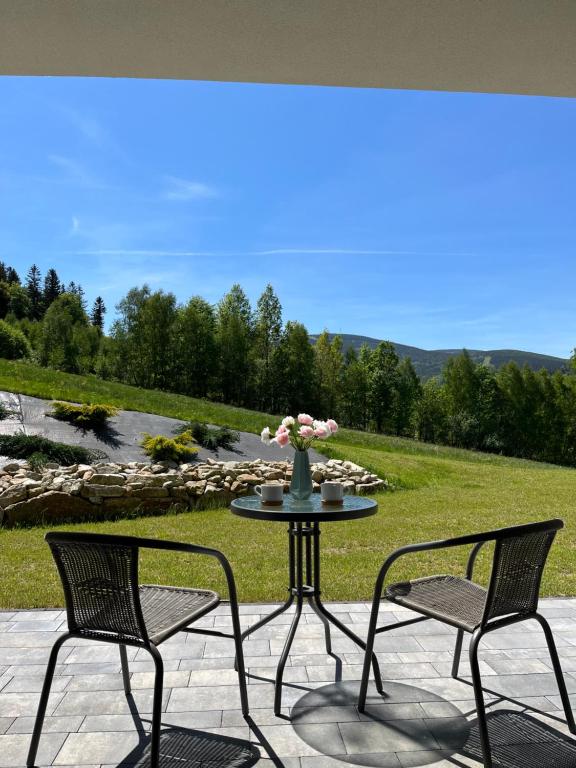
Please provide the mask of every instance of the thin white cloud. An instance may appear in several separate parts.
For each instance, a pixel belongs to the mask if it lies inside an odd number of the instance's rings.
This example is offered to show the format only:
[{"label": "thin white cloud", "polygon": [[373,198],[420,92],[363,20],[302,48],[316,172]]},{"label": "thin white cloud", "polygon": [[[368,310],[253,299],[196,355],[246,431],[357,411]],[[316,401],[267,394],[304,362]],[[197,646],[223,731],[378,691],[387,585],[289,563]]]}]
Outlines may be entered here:
[{"label": "thin white cloud", "polygon": [[81,112],[76,109],[67,106],[61,108],[63,113],[82,135],[85,139],[98,146],[102,146],[109,142],[109,134],[107,130],[98,120],[91,116]]},{"label": "thin white cloud", "polygon": [[59,170],[64,181],[68,183],[87,188],[96,189],[103,189],[108,187],[93,175],[83,164],[72,158],[67,156],[56,154],[50,154],[48,157],[49,162]]},{"label": "thin white cloud", "polygon": [[409,255],[430,257],[434,256],[443,257],[468,257],[474,255],[470,253],[434,252],[387,250],[341,249],[302,249],[281,249],[238,251],[207,251],[159,249],[155,250],[139,249],[103,249],[84,251],[80,252],[85,255],[118,256],[163,256],[184,257],[188,256],[221,257],[235,256],[244,257],[255,257],[285,255],[377,255],[405,256]]},{"label": "thin white cloud", "polygon": [[190,180],[172,176],[165,176],[164,181],[165,187],[162,194],[163,199],[178,201],[191,201],[205,199],[210,199],[218,197],[218,193],[215,188],[203,182],[195,180]]},{"label": "thin white cloud", "polygon": [[332,248],[280,248],[256,252],[260,255],[306,255],[310,254],[315,255],[403,255],[426,256],[471,256],[474,254],[468,253],[464,253],[416,251],[389,250],[354,249]]}]

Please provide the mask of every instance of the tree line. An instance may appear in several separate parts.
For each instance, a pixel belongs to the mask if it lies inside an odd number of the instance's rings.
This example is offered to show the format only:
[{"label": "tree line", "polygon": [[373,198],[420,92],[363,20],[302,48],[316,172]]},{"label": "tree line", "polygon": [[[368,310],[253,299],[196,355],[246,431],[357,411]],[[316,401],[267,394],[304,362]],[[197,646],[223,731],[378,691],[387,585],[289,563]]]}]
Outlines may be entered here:
[{"label": "tree line", "polygon": [[66,285],[62,282],[54,268],[48,269],[43,279],[40,270],[33,263],[23,282],[14,268],[0,261],[0,357],[33,357],[42,365],[70,372],[82,373],[93,371],[103,337],[106,308],[102,297],[97,297],[89,314],[82,286],[72,281]]},{"label": "tree line", "polygon": [[[498,369],[474,363],[466,351],[449,359],[440,377],[421,382],[409,358],[399,359],[393,343],[382,341],[375,349],[343,350],[342,339],[323,332],[313,344],[303,323],[283,320],[281,304],[271,285],[267,285],[254,308],[238,283],[215,306],[197,295],[180,305],[174,294],[145,287],[131,289],[116,307],[116,317],[105,335],[104,330],[105,303],[99,296],[88,313],[82,287],[71,282],[65,288],[52,268],[41,281],[40,271],[33,265],[22,284],[14,269],[0,263],[0,314],[4,331],[0,330],[0,356],[28,356],[45,366],[75,373],[94,373],[103,378],[203,398],[272,413],[313,412],[323,417],[336,418],[343,426],[414,438],[430,442],[576,466],[576,356],[570,373],[534,371],[511,362]],[[26,348],[14,355],[5,355],[4,329],[21,336]]]}]

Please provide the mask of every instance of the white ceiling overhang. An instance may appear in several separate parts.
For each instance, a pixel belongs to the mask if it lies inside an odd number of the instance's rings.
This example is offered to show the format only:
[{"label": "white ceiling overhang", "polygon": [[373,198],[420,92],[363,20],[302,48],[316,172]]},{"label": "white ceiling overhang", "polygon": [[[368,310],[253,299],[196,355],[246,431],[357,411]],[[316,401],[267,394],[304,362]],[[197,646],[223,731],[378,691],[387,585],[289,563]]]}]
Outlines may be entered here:
[{"label": "white ceiling overhang", "polygon": [[46,75],[161,78],[507,93],[576,97],[576,0],[0,0],[0,75]]}]

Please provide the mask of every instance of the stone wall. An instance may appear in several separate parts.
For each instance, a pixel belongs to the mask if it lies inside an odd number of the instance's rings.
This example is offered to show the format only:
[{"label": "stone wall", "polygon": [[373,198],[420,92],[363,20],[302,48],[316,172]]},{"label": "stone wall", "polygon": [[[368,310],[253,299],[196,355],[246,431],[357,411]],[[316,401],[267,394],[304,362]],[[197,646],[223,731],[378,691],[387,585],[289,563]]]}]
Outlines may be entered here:
[{"label": "stone wall", "polygon": [[[288,491],[292,468],[291,462],[267,462],[260,459],[242,462],[220,462],[210,459],[202,463],[176,465],[170,462],[152,464],[133,462],[125,464],[109,463],[65,467],[49,464],[40,472],[35,472],[25,463],[6,464],[0,472],[0,523],[7,527],[21,522],[36,523],[61,519],[86,520],[108,519],[129,512],[165,510],[171,508],[188,509],[228,505],[233,498],[253,493],[253,486],[266,481],[282,482]],[[387,482],[350,461],[330,460],[324,463],[313,463],[311,469],[316,493],[324,480],[341,480],[346,494],[372,494],[389,488]]]}]

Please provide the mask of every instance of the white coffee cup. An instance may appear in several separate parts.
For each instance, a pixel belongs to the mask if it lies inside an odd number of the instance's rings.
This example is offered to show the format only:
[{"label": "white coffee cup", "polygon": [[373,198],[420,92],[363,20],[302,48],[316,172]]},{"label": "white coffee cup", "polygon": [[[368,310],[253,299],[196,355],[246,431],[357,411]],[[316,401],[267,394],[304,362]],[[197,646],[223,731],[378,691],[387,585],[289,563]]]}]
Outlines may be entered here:
[{"label": "white coffee cup", "polygon": [[342,483],[335,481],[324,481],[321,485],[321,497],[323,502],[330,503],[341,503],[343,500],[343,487]]},{"label": "white coffee cup", "polygon": [[256,485],[254,488],[255,493],[261,498],[263,504],[281,504],[283,500],[284,489],[283,485],[276,483],[267,483],[260,485]]}]

